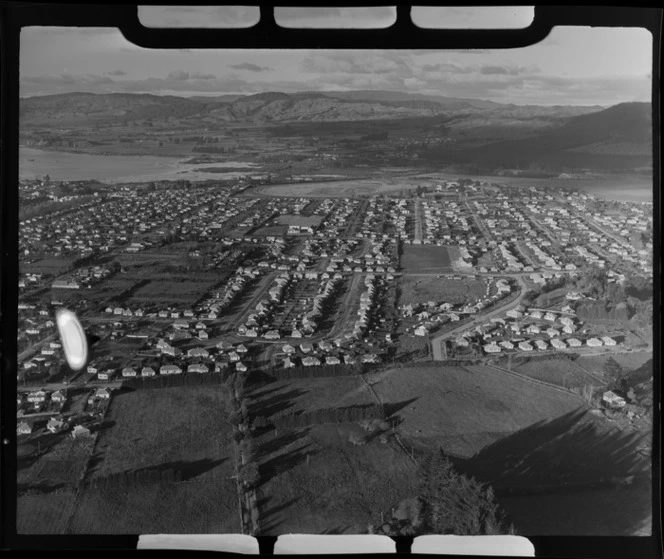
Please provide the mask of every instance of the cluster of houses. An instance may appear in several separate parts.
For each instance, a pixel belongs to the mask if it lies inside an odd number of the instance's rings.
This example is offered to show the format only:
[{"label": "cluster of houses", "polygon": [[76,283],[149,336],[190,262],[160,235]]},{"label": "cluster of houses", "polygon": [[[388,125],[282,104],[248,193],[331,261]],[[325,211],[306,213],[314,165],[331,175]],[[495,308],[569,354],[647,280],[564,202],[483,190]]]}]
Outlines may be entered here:
[{"label": "cluster of houses", "polygon": [[569,305],[558,311],[543,311],[536,309],[526,310],[512,309],[506,312],[506,318],[492,317],[488,322],[460,334],[454,341],[457,347],[468,347],[473,341],[481,343],[485,352],[490,354],[506,351],[519,351],[523,352],[561,350],[568,348],[614,346],[618,344],[612,337],[589,337],[583,341],[573,335],[578,331],[580,324]]},{"label": "cluster of houses", "polygon": [[[512,288],[506,279],[491,280],[487,282],[485,294],[474,303],[456,304],[448,302],[440,302],[430,301],[425,304],[412,304],[402,305],[400,309],[403,318],[416,321],[412,326],[412,333],[416,336],[426,336],[434,329],[440,325],[449,322],[457,322],[465,316],[475,314],[485,309],[510,293]],[[455,276],[447,275],[449,279],[457,278],[461,280],[461,276]],[[410,325],[405,331],[411,332]]]},{"label": "cluster of houses", "polygon": [[26,413],[41,413],[47,411],[59,412],[67,401],[67,390],[58,390],[51,392],[44,389],[38,389],[25,394],[20,391],[17,395],[17,411],[22,415]]},{"label": "cluster of houses", "polygon": [[360,363],[367,363],[372,364],[381,362],[380,356],[375,353],[365,353],[357,356],[347,350],[347,341],[342,338],[338,338],[334,342],[322,341],[317,344],[306,342],[301,343],[297,345],[286,344],[281,347],[283,358],[281,361],[281,367],[286,368],[291,368],[300,365],[305,367],[318,366],[353,365]]}]

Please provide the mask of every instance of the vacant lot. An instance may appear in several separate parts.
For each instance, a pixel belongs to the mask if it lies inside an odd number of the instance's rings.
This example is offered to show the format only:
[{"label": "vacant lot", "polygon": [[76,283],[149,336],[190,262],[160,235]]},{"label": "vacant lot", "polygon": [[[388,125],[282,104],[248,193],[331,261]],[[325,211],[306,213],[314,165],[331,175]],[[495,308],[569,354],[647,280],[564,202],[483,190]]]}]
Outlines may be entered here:
[{"label": "vacant lot", "polygon": [[75,501],[75,493],[71,490],[44,494],[20,495],[17,500],[16,521],[18,534],[47,534],[51,535],[64,533]]},{"label": "vacant lot", "polygon": [[367,433],[355,424],[316,425],[304,430],[290,431],[273,439],[271,434],[262,436],[265,440],[259,450],[259,465],[263,482],[257,491],[261,535],[274,535],[292,533],[365,533],[368,524],[380,519],[380,513],[388,511],[402,500],[415,494],[417,482],[417,467],[394,442],[382,443],[376,438],[361,446],[354,446],[348,439],[352,433]]},{"label": "vacant lot", "polygon": [[87,489],[79,501],[68,532],[72,534],[140,534],[169,533],[237,533],[241,531],[236,481],[232,479],[222,479],[213,481],[139,485],[126,488],[98,489]]},{"label": "vacant lot", "polygon": [[288,229],[287,225],[275,225],[262,227],[253,232],[252,236],[260,237],[264,237],[271,236],[280,237],[286,234]]},{"label": "vacant lot", "polygon": [[323,220],[323,216],[311,215],[313,216],[293,215],[281,215],[276,220],[279,224],[284,225],[291,226],[289,225],[304,227],[310,226],[311,227],[316,227],[320,225]]},{"label": "vacant lot", "polygon": [[403,248],[403,253],[401,257],[401,266],[405,273],[437,273],[452,272],[452,257],[448,251],[448,247],[425,245],[405,245]]},{"label": "vacant lot", "polygon": [[514,371],[532,378],[544,381],[569,389],[579,387],[590,384],[595,385],[599,384],[598,380],[592,377],[568,360],[564,359],[552,359],[548,360],[539,360],[527,362],[514,367]]},{"label": "vacant lot", "polygon": [[356,376],[302,379],[296,379],[272,382],[257,389],[249,394],[249,410],[252,415],[261,415],[267,417],[275,417],[280,415],[301,412],[308,412],[318,409],[341,408],[360,405],[368,405],[376,403],[369,390],[360,377]]},{"label": "vacant lot", "polygon": [[235,453],[225,409],[226,395],[223,386],[202,386],[129,391],[115,395],[109,407],[87,476],[90,482],[125,472],[179,472],[181,482],[139,482],[126,486],[118,481],[108,487],[88,485],[81,496],[71,523],[71,533],[141,533],[170,532],[176,533],[235,532],[240,530],[235,476]]},{"label": "vacant lot", "polygon": [[467,279],[457,280],[428,276],[403,276],[401,303],[405,305],[412,304],[425,304],[431,301],[438,303],[447,302],[456,304],[473,303],[486,294],[486,282],[482,280]]},{"label": "vacant lot", "polygon": [[396,413],[404,420],[398,430],[416,447],[430,448],[434,445],[441,445],[447,452],[463,456],[471,456],[486,445],[538,421],[554,418],[583,406],[580,399],[548,387],[536,385],[496,370],[480,366],[464,367],[436,367],[422,366],[397,368],[366,376],[382,402],[392,404],[401,409]]},{"label": "vacant lot", "polygon": [[284,197],[328,197],[332,198],[362,196],[369,196],[379,194],[400,192],[417,186],[404,185],[404,180],[394,180],[358,179],[354,180],[331,181],[325,182],[309,182],[270,186],[260,188],[261,193],[266,195]]},{"label": "vacant lot", "polygon": [[115,395],[110,403],[92,461],[88,477],[99,477],[115,473],[143,469],[172,469],[182,471],[184,476],[192,478],[213,478],[234,475],[233,448],[230,442],[231,429],[226,419],[225,404],[226,398],[225,387],[214,385],[205,386],[150,389],[121,392]]}]

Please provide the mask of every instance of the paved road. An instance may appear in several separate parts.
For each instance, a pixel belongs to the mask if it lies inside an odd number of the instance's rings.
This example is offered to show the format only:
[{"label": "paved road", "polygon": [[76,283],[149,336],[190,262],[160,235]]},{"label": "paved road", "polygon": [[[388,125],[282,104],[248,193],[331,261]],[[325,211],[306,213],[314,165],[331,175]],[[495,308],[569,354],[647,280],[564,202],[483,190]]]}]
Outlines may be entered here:
[{"label": "paved road", "polygon": [[455,328],[442,335],[436,337],[431,340],[434,360],[439,361],[444,359],[441,345],[444,341],[476,326],[484,323],[491,318],[498,315],[502,315],[509,310],[515,308],[520,305],[523,298],[526,292],[526,286],[523,280],[520,276],[515,276],[521,285],[521,291],[515,300],[511,302],[495,308],[488,312],[479,314],[470,322]]}]

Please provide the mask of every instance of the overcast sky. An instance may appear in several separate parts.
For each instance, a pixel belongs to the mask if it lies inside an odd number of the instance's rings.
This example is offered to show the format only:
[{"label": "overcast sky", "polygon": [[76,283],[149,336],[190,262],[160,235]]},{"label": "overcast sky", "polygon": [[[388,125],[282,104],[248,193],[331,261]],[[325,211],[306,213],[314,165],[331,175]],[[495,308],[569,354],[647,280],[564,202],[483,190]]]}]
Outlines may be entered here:
[{"label": "overcast sky", "polygon": [[[644,29],[558,27],[541,43],[521,49],[479,51],[223,50],[166,51],[143,49],[131,44],[114,28],[25,28],[21,35],[21,96],[27,96],[82,91],[99,93],[110,92],[133,92],[180,95],[217,95],[229,93],[251,94],[266,91],[317,91],[375,89],[491,100],[503,103],[549,105],[563,104],[607,106],[626,101],[650,101],[651,35]],[[194,24],[197,12],[189,8],[179,8],[155,23],[161,25]],[[320,21],[332,21],[330,12],[323,19],[301,11],[289,19],[313,26]],[[234,21],[225,14],[225,23],[253,24],[246,12],[236,12]],[[353,19],[360,27],[362,18],[355,15]],[[205,19],[208,24],[215,19],[208,14]],[[389,26],[389,12],[382,16]]]}]

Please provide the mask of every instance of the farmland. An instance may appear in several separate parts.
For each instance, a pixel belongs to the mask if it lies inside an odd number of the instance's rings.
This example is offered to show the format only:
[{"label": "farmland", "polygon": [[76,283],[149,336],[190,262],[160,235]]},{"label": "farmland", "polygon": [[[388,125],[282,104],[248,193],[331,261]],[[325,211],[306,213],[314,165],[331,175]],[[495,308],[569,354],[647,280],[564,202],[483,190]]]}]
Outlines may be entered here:
[{"label": "farmland", "polygon": [[368,524],[375,521],[377,513],[388,510],[405,498],[412,497],[416,488],[416,466],[394,442],[382,443],[375,439],[361,446],[353,445],[348,439],[352,433],[360,434],[364,431],[357,424],[328,424],[295,431],[290,431],[264,443],[259,466],[264,483],[257,489],[261,535],[273,535],[285,533],[364,533]]},{"label": "farmland", "polygon": [[[110,405],[88,470],[86,484],[79,499],[70,527],[70,533],[150,533],[159,532],[186,533],[239,532],[239,522],[234,449],[224,409],[226,396],[222,386],[150,389],[122,392],[114,397]],[[124,474],[143,472],[158,474],[175,473],[175,480],[157,483],[153,480],[133,481],[122,478]]]},{"label": "farmland", "polygon": [[549,359],[545,360],[537,360],[524,362],[513,368],[513,370],[519,373],[535,379],[545,381],[568,389],[579,388],[585,385],[598,385],[599,381],[588,374],[580,368],[575,366],[574,362],[566,359]]},{"label": "farmland", "polygon": [[109,406],[88,474],[91,478],[105,476],[115,473],[150,468],[172,468],[182,471],[184,475],[201,479],[224,477],[234,474],[232,448],[229,444],[230,430],[224,409],[226,395],[222,386],[211,385],[199,387],[151,389],[122,392],[114,396]]},{"label": "farmland", "polygon": [[458,280],[426,276],[404,276],[402,286],[402,292],[400,301],[403,305],[414,304],[425,304],[430,301],[437,302],[446,302],[457,304],[473,303],[485,295],[486,285],[485,280],[463,279]]},{"label": "farmland", "polygon": [[579,398],[559,392],[551,388],[531,384],[526,381],[483,366],[457,367],[443,367],[422,366],[394,368],[367,376],[382,403],[398,403],[401,408],[398,414],[403,421],[398,430],[414,447],[429,448],[433,445],[440,445],[446,452],[462,456],[471,456],[485,446],[537,421],[554,418],[583,406]]},{"label": "farmland", "polygon": [[340,377],[295,379],[272,382],[264,386],[250,394],[250,412],[268,417],[281,415],[283,413],[309,412],[318,409],[339,408],[370,404],[374,402],[370,393],[363,381],[357,376],[344,376]]},{"label": "farmland", "polygon": [[59,491],[50,493],[20,495],[17,500],[16,521],[18,534],[64,534],[68,520],[75,502],[75,491]]}]

